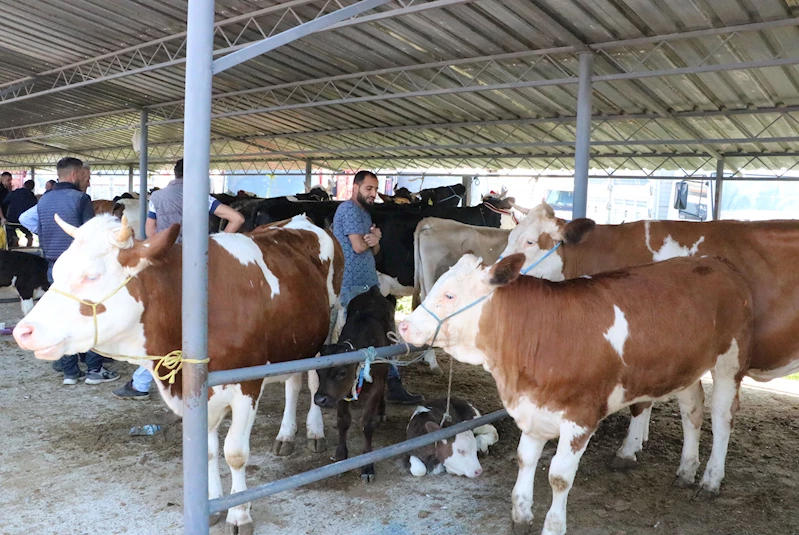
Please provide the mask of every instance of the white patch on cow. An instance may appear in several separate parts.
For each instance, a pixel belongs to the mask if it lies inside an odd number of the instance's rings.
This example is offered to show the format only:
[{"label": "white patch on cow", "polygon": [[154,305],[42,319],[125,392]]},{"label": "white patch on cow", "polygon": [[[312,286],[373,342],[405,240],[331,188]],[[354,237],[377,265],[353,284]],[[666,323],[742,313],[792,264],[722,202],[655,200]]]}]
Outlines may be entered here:
[{"label": "white patch on cow", "polygon": [[645,221],[645,238],[646,246],[653,255],[653,261],[657,262],[671,258],[692,256],[697,253],[699,245],[704,241],[705,237],[701,237],[690,247],[681,245],[669,235],[666,236],[660,249],[656,251],[651,247],[650,221]]},{"label": "white patch on cow", "polygon": [[286,200],[290,201],[291,202],[299,202],[298,198],[297,197],[292,195],[293,196],[286,196]]},{"label": "white patch on cow", "polygon": [[435,466],[431,472],[432,475],[438,475],[444,472],[445,469],[443,464],[440,463]]},{"label": "white patch on cow", "polygon": [[589,279],[591,279],[593,278],[589,275],[584,275],[579,278]]},{"label": "white patch on cow", "polygon": [[13,276],[11,282],[10,286],[16,287],[17,275]]},{"label": "white patch on cow", "polygon": [[[556,242],[562,239],[562,232],[557,220],[548,216],[542,204],[531,210],[528,216],[515,227],[509,234],[506,247],[501,255],[503,258],[516,253],[525,253],[526,259],[523,269],[525,269],[541,259],[549,251],[538,247],[538,240],[542,235],[547,234]],[[565,279],[563,272],[564,265],[561,256],[555,252],[525,274],[553,281],[561,281]]]},{"label": "white patch on cow", "polygon": [[616,385],[611,393],[608,397],[607,402],[608,409],[606,415],[611,414],[623,408],[628,403],[624,403],[624,399],[626,391],[622,385]]},{"label": "white patch on cow", "polygon": [[412,415],[411,419],[415,418],[418,415],[424,413],[430,412],[430,409],[426,407],[422,406],[417,406],[417,407]]},{"label": "white patch on cow", "polygon": [[452,455],[443,461],[444,466],[447,472],[453,475],[465,476],[469,478],[477,477],[483,472],[477,456],[477,442],[473,432],[469,430],[456,435],[455,439],[452,445]]},{"label": "white patch on cow", "polygon": [[528,396],[521,396],[514,406],[506,406],[509,414],[514,420],[522,433],[538,438],[548,440],[558,437],[560,433],[560,427],[563,421],[563,411],[554,411],[537,405],[529,400]]},{"label": "white patch on cow", "polygon": [[629,325],[624,314],[618,306],[614,305],[615,320],[613,324],[604,335],[605,338],[617,352],[624,365],[626,366],[624,359],[624,345],[629,335]]},{"label": "white patch on cow", "polygon": [[23,316],[27,316],[30,312],[33,309],[34,305],[33,299],[21,299],[21,307],[23,315]]},{"label": "white patch on cow", "polygon": [[45,290],[42,288],[35,288],[33,294],[33,299],[39,299],[45,294]]},{"label": "white patch on cow", "polygon": [[425,464],[416,456],[410,456],[410,471],[413,476],[420,477],[426,475],[427,471]]},{"label": "white patch on cow", "polygon": [[782,367],[771,370],[749,369],[746,374],[757,381],[765,382],[790,375],[799,371],[799,358]]},{"label": "white patch on cow", "polygon": [[215,234],[211,238],[228,252],[244,266],[254,263],[260,268],[271,291],[271,297],[273,298],[280,293],[279,283],[277,278],[268,268],[264,260],[262,251],[250,237],[242,234],[224,234]]},{"label": "white patch on cow", "polygon": [[413,295],[414,289],[412,286],[405,286],[399,283],[397,278],[378,272],[378,283],[380,291],[383,296],[393,295],[397,297],[400,297]]}]

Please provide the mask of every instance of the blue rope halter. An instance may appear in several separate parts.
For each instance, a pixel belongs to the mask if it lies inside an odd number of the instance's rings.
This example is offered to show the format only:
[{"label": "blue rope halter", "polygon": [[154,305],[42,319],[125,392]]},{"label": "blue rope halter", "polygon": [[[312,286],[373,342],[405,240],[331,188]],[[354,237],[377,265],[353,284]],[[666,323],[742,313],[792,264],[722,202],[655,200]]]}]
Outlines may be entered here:
[{"label": "blue rope halter", "polygon": [[441,319],[433,312],[422,303],[420,306],[437,321],[437,327],[431,342],[430,347],[434,346],[437,337],[444,322],[449,319],[475,306],[489,297],[493,293],[493,289],[491,292],[464,307]]}]

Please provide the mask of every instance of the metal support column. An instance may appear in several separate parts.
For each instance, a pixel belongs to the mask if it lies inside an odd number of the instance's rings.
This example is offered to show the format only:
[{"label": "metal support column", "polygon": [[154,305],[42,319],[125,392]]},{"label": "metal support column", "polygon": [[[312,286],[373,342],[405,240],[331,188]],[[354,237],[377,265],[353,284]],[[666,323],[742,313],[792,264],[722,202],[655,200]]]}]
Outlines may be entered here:
[{"label": "metal support column", "polygon": [[724,169],[724,157],[717,160],[715,184],[715,188],[713,204],[713,212],[712,216],[714,221],[720,219],[720,208],[722,196]]},{"label": "metal support column", "polygon": [[31,166],[30,169],[30,175],[28,179],[30,180],[34,180],[35,182],[35,167]]},{"label": "metal support column", "polygon": [[133,192],[133,177],[134,179],[133,165],[129,163],[128,168],[128,192]]},{"label": "metal support column", "polygon": [[147,201],[148,171],[148,110],[142,108],[140,118],[140,157],[139,170],[140,186],[139,190],[140,196],[140,228],[135,230],[136,235],[141,239],[145,239],[145,226],[146,222],[148,205]]},{"label": "metal support column", "polygon": [[465,195],[463,201],[463,206],[466,207],[473,205],[472,204],[473,191],[472,193],[473,179],[475,177],[469,176],[462,176],[462,183],[465,188]]},{"label": "metal support column", "polygon": [[[207,204],[209,194],[210,140],[212,73],[214,22],[214,0],[192,0],[188,5],[187,32],[187,54],[185,86],[184,169],[185,182],[183,202],[182,329],[182,350],[184,359],[205,360],[208,353],[207,333],[208,315],[208,216]],[[209,535],[207,412],[207,365],[186,363],[182,372],[183,396],[183,470],[184,492],[184,533],[188,535]]]},{"label": "metal support column", "polygon": [[592,80],[593,52],[582,52],[579,56],[579,71],[575,150],[575,169],[573,199],[572,219],[585,217],[587,209],[587,197],[588,175],[590,156],[590,146],[592,101]]},{"label": "metal support column", "polygon": [[312,186],[312,160],[308,159],[305,163],[306,163],[305,172],[305,186],[306,192],[309,192]]}]

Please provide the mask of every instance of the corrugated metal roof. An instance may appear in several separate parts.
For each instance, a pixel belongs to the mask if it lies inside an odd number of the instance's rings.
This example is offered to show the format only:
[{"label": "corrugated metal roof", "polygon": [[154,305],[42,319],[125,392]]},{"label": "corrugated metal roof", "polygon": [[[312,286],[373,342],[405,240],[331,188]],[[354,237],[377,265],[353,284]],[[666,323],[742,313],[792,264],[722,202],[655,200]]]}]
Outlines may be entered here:
[{"label": "corrugated metal roof", "polygon": [[[544,167],[547,160],[509,156],[572,155],[577,86],[570,84],[474,91],[468,88],[577,77],[579,50],[586,45],[790,19],[799,15],[796,5],[784,1],[694,0],[471,0],[318,33],[226,71],[214,78],[214,95],[252,91],[214,100],[216,114],[258,108],[266,112],[213,119],[214,159],[221,161],[284,159],[291,168],[304,168],[304,159],[339,161],[353,159],[375,167],[388,156],[401,167],[412,161],[443,166],[484,165],[486,155],[503,156],[495,165]],[[653,163],[625,159],[625,155],[678,153],[664,168],[699,165],[689,154],[799,153],[799,107],[799,71],[791,62],[778,66],[606,81],[594,83],[592,151],[629,170]],[[35,87],[63,86],[65,73],[74,81],[133,65],[166,62],[180,56],[181,40],[168,38],[185,31],[187,2],[175,0],[82,0],[66,3],[55,0],[0,0],[4,31],[0,45],[0,91],[12,92],[15,82]],[[132,163],[138,160],[131,141],[139,122],[139,109],[151,106],[151,159],[156,165],[181,154],[182,122],[160,123],[183,116],[179,107],[158,105],[182,100],[184,67],[183,63],[28,98],[0,101],[0,164],[43,164],[70,153],[90,161]],[[607,46],[595,51],[594,75],[601,76],[791,58],[799,52],[799,25],[794,22],[762,30]],[[243,16],[218,28],[216,48],[258,40],[261,32],[280,31],[317,15],[327,3],[320,0],[216,0],[217,22]],[[89,63],[76,70],[42,73],[158,39],[164,44]],[[369,13],[424,6],[425,2],[394,1]],[[321,79],[379,70],[389,71],[331,81]],[[118,114],[54,122],[116,110],[131,110]],[[794,156],[769,157],[781,167]],[[467,62],[463,59],[512,54],[517,55]],[[547,56],[524,53],[554,49]],[[768,113],[726,113],[746,109]],[[591,166],[606,167],[599,156]],[[397,125],[412,129],[384,131]],[[422,94],[401,99],[408,91]],[[442,63],[417,70],[413,66]]]}]

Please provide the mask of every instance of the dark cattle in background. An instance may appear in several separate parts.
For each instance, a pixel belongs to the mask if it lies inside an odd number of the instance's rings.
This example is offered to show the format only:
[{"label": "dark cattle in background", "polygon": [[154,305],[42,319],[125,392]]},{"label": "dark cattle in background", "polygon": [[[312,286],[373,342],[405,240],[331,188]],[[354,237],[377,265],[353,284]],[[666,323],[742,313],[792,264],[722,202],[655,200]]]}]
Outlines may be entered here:
[{"label": "dark cattle in background", "polygon": [[316,186],[306,193],[300,193],[293,195],[297,200],[304,201],[330,201],[330,194],[323,188],[319,186]]},{"label": "dark cattle in background", "polygon": [[46,260],[38,255],[16,251],[8,251],[0,249],[0,287],[14,286],[21,299],[22,314],[27,314],[33,307],[34,295],[38,289],[43,293],[49,288],[47,274],[48,264]]},{"label": "dark cattle in background", "polygon": [[284,197],[261,200],[253,209],[249,220],[244,222],[248,230],[263,225],[284,220],[303,213],[316,225],[325,229],[331,229],[334,215],[336,210],[342,201],[291,201]]},{"label": "dark cattle in background", "polygon": [[[371,290],[355,297],[348,305],[346,322],[342,330],[338,343],[325,346],[321,352],[323,356],[371,347],[383,347],[391,344],[386,333],[395,330],[394,315],[396,300],[384,298],[375,287]],[[358,378],[359,363],[318,370],[319,386],[313,401],[319,406],[325,408],[337,407],[337,425],[339,436],[339,442],[336,449],[335,460],[340,461],[348,458],[347,435],[352,419],[350,408],[351,402],[346,400],[351,394]],[[363,411],[362,422],[364,437],[364,454],[372,451],[372,439],[375,427],[385,416],[386,391],[388,368],[388,364],[376,364],[371,366],[371,382],[364,381],[358,399]],[[375,478],[374,466],[370,464],[362,468],[361,473],[364,480],[371,481]]]},{"label": "dark cattle in background", "polygon": [[466,187],[462,184],[455,184],[453,185],[445,186],[434,188],[421,190],[419,193],[421,197],[421,204],[429,206],[450,207],[456,207],[463,201],[465,202],[465,197]]}]

